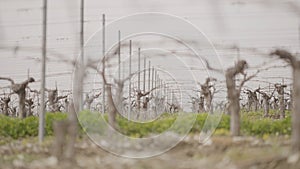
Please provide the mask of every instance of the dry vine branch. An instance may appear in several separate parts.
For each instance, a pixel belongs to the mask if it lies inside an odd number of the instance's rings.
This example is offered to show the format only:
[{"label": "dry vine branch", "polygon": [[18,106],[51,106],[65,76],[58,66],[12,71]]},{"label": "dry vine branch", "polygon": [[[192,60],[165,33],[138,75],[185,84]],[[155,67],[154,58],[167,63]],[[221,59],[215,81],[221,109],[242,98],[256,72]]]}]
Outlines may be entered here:
[{"label": "dry vine branch", "polygon": [[67,160],[72,160],[73,157],[75,152],[75,144],[77,135],[78,127],[78,123],[74,105],[75,104],[71,103],[69,108],[67,108],[71,111],[67,112],[68,114],[68,119],[54,122],[53,127],[55,138],[53,145],[53,147],[52,154],[58,158],[60,160],[64,159]]},{"label": "dry vine branch", "polygon": [[86,97],[84,103],[85,104],[87,105],[86,109],[89,110],[90,110],[91,106],[91,105],[95,99],[99,97],[101,94],[101,92],[95,95],[89,96],[89,94],[86,94]]},{"label": "dry vine branch", "polygon": [[287,86],[282,84],[276,84],[274,85],[277,92],[279,96],[278,95],[279,99],[278,97],[279,101],[279,115],[281,119],[285,118],[285,107],[284,92],[284,88],[288,87]]},{"label": "dry vine branch", "polygon": [[215,91],[216,90],[214,86],[215,85],[210,83],[216,81],[216,80],[217,79],[208,77],[207,79],[206,77],[206,80],[204,84],[200,84],[201,88],[201,91],[200,91],[204,98],[205,102],[206,112],[212,112],[211,105]]},{"label": "dry vine branch", "polygon": [[[228,106],[228,110],[231,116],[230,125],[230,127],[231,135],[235,136],[239,136],[240,134],[240,99],[239,101],[240,96],[240,92],[243,85],[250,78],[247,78],[245,73],[244,72],[245,70],[248,66],[246,61],[245,60],[241,60],[237,62],[235,66],[227,69],[225,77],[226,77],[227,95],[229,104]],[[235,82],[235,77],[239,74],[244,74],[244,80],[241,82],[239,87],[237,89]]]},{"label": "dry vine branch", "polygon": [[273,97],[275,90],[274,88],[273,92],[269,95],[265,92],[261,91],[260,87],[258,90],[258,94],[259,92],[262,96],[263,100],[264,113],[264,117],[269,117],[270,101],[270,99]]},{"label": "dry vine branch", "polygon": [[18,114],[20,118],[25,118],[26,116],[25,104],[26,98],[26,89],[29,83],[35,82],[34,78],[31,77],[23,82],[18,84],[14,82],[15,81],[10,78],[2,77],[0,77],[0,80],[6,80],[10,82],[11,84],[10,86],[13,92],[17,94],[19,98],[19,112]]},{"label": "dry vine branch", "polygon": [[300,150],[300,77],[300,61],[293,55],[289,52],[285,50],[278,49],[274,51],[269,54],[279,56],[279,58],[284,60],[285,61],[290,64],[293,70],[293,98],[294,104],[292,110],[292,139],[291,137],[292,143],[292,150],[295,151],[299,152]]},{"label": "dry vine branch", "polygon": [[[105,85],[105,91],[107,92],[108,112],[108,121],[111,127],[116,129],[116,115],[119,113],[116,105],[117,105],[122,101],[118,99],[114,101],[112,91],[112,86],[113,84],[108,82],[107,77],[105,73],[106,72],[105,69],[107,64],[105,63],[108,62],[111,56],[105,56],[105,57],[101,59],[102,66],[102,70],[99,70],[96,63],[93,61],[89,60],[86,65],[86,68],[90,68],[94,70],[102,77],[104,85]],[[121,80],[118,80],[114,79],[114,81],[117,86],[117,91],[116,98],[121,98],[123,91],[124,83],[128,80],[134,75],[132,74],[127,77]],[[114,49],[117,50],[118,48]]]},{"label": "dry vine branch", "polygon": [[249,89],[247,89],[243,92],[246,93],[248,97],[248,101],[247,106],[248,104],[247,111],[252,111],[250,110],[257,111],[259,102],[257,96],[257,94],[260,89],[260,88],[257,89],[252,91]]},{"label": "dry vine branch", "polygon": [[11,100],[9,96],[5,97],[4,97],[0,99],[1,103],[0,101],[0,108],[1,108],[3,112],[2,113],[7,116],[9,115],[9,103]]}]

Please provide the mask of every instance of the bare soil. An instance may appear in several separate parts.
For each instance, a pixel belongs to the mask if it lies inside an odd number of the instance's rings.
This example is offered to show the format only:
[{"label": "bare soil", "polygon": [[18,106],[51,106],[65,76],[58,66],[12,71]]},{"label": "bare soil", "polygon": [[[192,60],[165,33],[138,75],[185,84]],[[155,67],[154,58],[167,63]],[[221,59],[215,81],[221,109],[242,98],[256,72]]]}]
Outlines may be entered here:
[{"label": "bare soil", "polygon": [[233,169],[237,168],[246,169],[271,169],[276,168],[281,169],[283,168],[300,169],[300,154],[290,154],[290,147],[289,138],[284,136],[270,137],[266,139],[251,137],[243,137],[217,136],[213,136],[207,145],[199,144],[197,135],[189,135],[178,145],[169,151],[158,156],[144,159],[131,159],[117,156],[109,153],[103,150],[87,138],[82,138],[77,141],[76,146],[76,152],[73,161],[59,160],[51,155],[52,142],[53,138],[47,138],[45,142],[40,146],[37,142],[37,138],[28,138],[21,140],[10,140],[6,138],[0,138],[0,169],[18,168],[23,169],[38,169],[43,168],[64,169],[68,168],[111,169],[184,169],[198,169],[202,168],[209,169]]}]

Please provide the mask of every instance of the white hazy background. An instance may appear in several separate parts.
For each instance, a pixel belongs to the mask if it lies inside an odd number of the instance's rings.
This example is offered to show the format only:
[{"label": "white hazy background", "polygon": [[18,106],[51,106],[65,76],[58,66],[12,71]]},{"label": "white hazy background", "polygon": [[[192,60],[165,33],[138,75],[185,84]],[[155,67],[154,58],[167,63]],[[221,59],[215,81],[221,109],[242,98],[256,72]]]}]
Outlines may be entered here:
[{"label": "white hazy background", "polygon": [[[233,44],[240,47],[240,58],[246,59],[252,67],[275,59],[247,50],[243,50],[243,48],[254,48],[268,52],[277,47],[288,49],[294,53],[298,52],[300,48],[299,35],[299,18],[291,7],[290,3],[300,4],[295,0],[278,0],[274,1],[252,0],[168,0],[161,1],[157,0],[146,1],[138,0],[111,0],[107,1],[91,0],[85,0],[85,27],[84,35],[86,40],[102,26],[102,14],[106,14],[107,23],[111,22],[119,18],[136,13],[145,12],[159,12],[166,13],[178,16],[190,22],[200,29],[209,39],[215,46],[218,53],[225,68],[233,65],[238,56],[237,50],[232,48]],[[25,80],[28,73],[36,79],[40,80],[40,72],[41,68],[39,60],[41,56],[42,32],[42,0],[0,0],[0,47],[13,46],[26,47],[26,50],[18,50],[18,53],[11,50],[0,50],[0,76],[13,78],[18,82]],[[73,59],[77,57],[80,51],[79,41],[80,35],[80,0],[48,0],[48,13],[47,42],[48,56],[51,61],[47,63],[47,80],[46,84],[47,88],[54,88],[56,83],[60,90],[70,90],[72,78],[72,67],[64,63],[60,62],[55,53],[58,53],[68,58]],[[273,69],[262,73],[252,82],[247,84],[246,87],[251,88],[255,88],[259,86],[268,88],[269,84],[266,81],[273,83],[281,82],[284,77],[284,83],[291,84],[291,71],[287,68],[285,69]],[[10,84],[5,81],[0,81],[0,88],[4,88]],[[29,84],[34,89],[40,89],[40,83]],[[196,81],[203,83],[206,76]],[[282,61],[277,61],[273,64],[282,65]]]}]

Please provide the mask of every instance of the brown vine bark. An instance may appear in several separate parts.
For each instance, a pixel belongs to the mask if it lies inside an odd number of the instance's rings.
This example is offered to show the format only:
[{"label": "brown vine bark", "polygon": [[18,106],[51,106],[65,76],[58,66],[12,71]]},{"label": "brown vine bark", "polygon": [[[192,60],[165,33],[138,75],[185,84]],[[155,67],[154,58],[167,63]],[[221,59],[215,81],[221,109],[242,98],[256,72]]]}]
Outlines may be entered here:
[{"label": "brown vine bark", "polygon": [[291,139],[292,147],[292,151],[296,152],[300,152],[300,77],[300,61],[295,58],[297,57],[293,56],[289,51],[283,50],[278,49],[271,53],[271,55],[275,55],[279,56],[279,58],[284,60],[285,61],[290,64],[293,70],[293,97],[294,105],[292,109],[292,134]]},{"label": "brown vine bark", "polygon": [[70,112],[68,112],[68,119],[54,122],[53,127],[55,138],[53,145],[53,149],[52,151],[53,155],[57,157],[57,159],[62,160],[73,160],[73,159],[75,152],[75,147],[74,147],[76,140],[78,129],[78,123],[74,105],[75,104],[71,103],[69,108]]},{"label": "brown vine bark", "polygon": [[[138,118],[140,117],[140,113],[141,105],[143,109],[146,110],[147,110],[148,106],[148,103],[152,98],[147,97],[151,92],[155,90],[156,88],[157,90],[157,87],[152,89],[151,90],[146,92],[142,92],[141,90],[137,90],[136,93],[136,104],[138,112],[137,117]],[[143,100],[145,101],[141,101],[141,99],[144,97],[146,97],[145,99]],[[142,106],[141,104],[142,102]]]},{"label": "brown vine bark", "polygon": [[214,89],[214,85],[211,85],[210,82],[215,81],[217,80],[213,78],[206,78],[206,82],[205,83],[201,85],[201,93],[204,97],[206,110],[207,112],[211,112],[211,105],[213,98],[213,94],[212,89]]},{"label": "brown vine bark", "polygon": [[275,84],[275,87],[278,94],[279,104],[279,115],[281,119],[285,118],[285,107],[284,92],[284,88],[288,86],[285,85],[277,84]]},{"label": "brown vine bark", "polygon": [[25,102],[26,98],[26,92],[25,90],[29,83],[31,83],[35,81],[34,78],[31,77],[25,81],[21,83],[17,84],[11,79],[9,78],[0,77],[0,80],[6,80],[11,82],[11,87],[12,91],[18,95],[19,99],[19,110],[18,114],[19,118],[25,118],[26,116]]},{"label": "brown vine bark", "polygon": [[59,100],[67,98],[67,96],[58,96],[58,90],[56,89],[52,90],[48,89],[45,90],[48,92],[48,100],[50,112],[58,112],[60,111]]},{"label": "brown vine bark", "polygon": [[259,90],[257,91],[262,95],[263,101],[264,116],[265,117],[269,117],[270,102],[270,100],[272,97],[272,95],[270,96],[266,93]]},{"label": "brown vine bark", "polygon": [[34,115],[33,114],[32,110],[33,106],[33,103],[34,105],[33,99],[29,98],[31,99],[26,99],[25,101],[27,105],[27,108],[26,117]]},{"label": "brown vine bark", "polygon": [[252,91],[248,89],[247,88],[246,93],[248,96],[248,100],[247,111],[257,111],[258,107],[258,103],[259,103],[257,96],[257,90]]},{"label": "brown vine bark", "polygon": [[111,127],[115,129],[116,129],[116,117],[118,112],[114,103],[114,101],[112,95],[112,89],[111,84],[107,84],[106,87],[107,94],[108,106],[108,121]]},{"label": "brown vine bark", "polygon": [[293,73],[294,84],[293,85],[293,96],[294,100],[293,109],[292,107],[293,112],[292,117],[293,117],[292,122],[292,142],[293,150],[295,150],[300,151],[300,78],[299,80],[300,74],[300,61],[298,61],[298,66],[294,68]]},{"label": "brown vine bark", "polygon": [[[231,117],[230,122],[230,131],[232,136],[239,136],[240,134],[240,99],[241,86],[242,88],[244,82],[243,81],[237,89],[236,85],[235,80],[236,75],[240,74],[244,74],[244,71],[247,67],[247,63],[245,60],[241,60],[237,62],[237,63],[234,67],[228,68],[225,75],[226,81],[227,91],[227,95],[229,103],[228,110],[230,114]],[[246,79],[243,80],[246,81]]]},{"label": "brown vine bark", "polygon": [[4,103],[2,103],[3,114],[7,116],[9,115],[9,110],[8,112],[9,108],[10,97],[5,97],[0,100]]},{"label": "brown vine bark", "polygon": [[89,110],[91,109],[91,105],[95,99],[99,97],[101,94],[101,93],[91,96],[88,96],[90,95],[86,94],[86,98],[85,99],[84,104],[86,104],[86,109]]}]

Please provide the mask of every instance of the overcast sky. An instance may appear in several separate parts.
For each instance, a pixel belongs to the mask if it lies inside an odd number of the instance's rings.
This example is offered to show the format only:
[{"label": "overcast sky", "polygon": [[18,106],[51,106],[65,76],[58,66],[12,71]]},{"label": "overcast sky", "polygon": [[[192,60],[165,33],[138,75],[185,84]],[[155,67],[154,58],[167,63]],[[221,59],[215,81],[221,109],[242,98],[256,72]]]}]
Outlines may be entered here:
[{"label": "overcast sky", "polygon": [[[225,68],[232,65],[238,54],[235,50],[229,50],[223,49],[235,45],[241,46],[240,57],[247,59],[251,67],[257,65],[271,59],[243,49],[243,47],[253,47],[265,51],[271,50],[274,47],[283,47],[295,52],[299,51],[300,46],[299,41],[299,19],[295,13],[290,7],[290,2],[298,2],[289,0],[272,1],[272,5],[267,3],[262,4],[260,0],[218,0],[214,1],[210,0],[153,0],[149,1],[135,0],[111,0],[107,1],[91,0],[86,0],[85,5],[85,40],[87,40],[101,28],[101,15],[105,12],[108,24],[122,17],[142,12],[160,12],[177,16],[191,23],[204,33],[210,41],[214,44],[223,64]],[[27,71],[30,70],[30,75],[40,80],[40,62],[28,58],[33,58],[37,59],[41,57],[40,46],[41,48],[42,16],[42,0],[0,0],[0,46],[14,46],[16,45],[29,48],[27,51],[21,50],[15,54],[12,50],[0,50],[0,76],[11,77],[19,81],[23,81],[27,76]],[[79,52],[79,0],[49,0],[48,19],[48,56],[53,59],[57,60],[53,53],[59,53],[69,58],[76,58]],[[70,89],[71,81],[71,67],[62,62],[49,62],[47,66],[47,74],[52,76],[47,77],[47,88],[53,88],[56,82],[61,89]],[[290,84],[290,72],[288,69],[283,71],[279,69],[266,72],[260,75],[257,80],[268,80],[273,82],[282,81],[280,77],[286,77],[285,82]],[[39,88],[40,83],[35,83],[31,85],[34,88]],[[0,82],[0,87],[6,86],[9,83],[4,82]],[[162,60],[166,64],[173,62],[168,60]],[[256,83],[249,86],[253,88],[259,85]],[[205,76],[200,75],[204,78],[198,80],[202,84]],[[131,24],[135,28],[140,22]],[[261,86],[267,86],[267,84],[260,82]],[[117,36],[111,39],[117,40]]]}]

